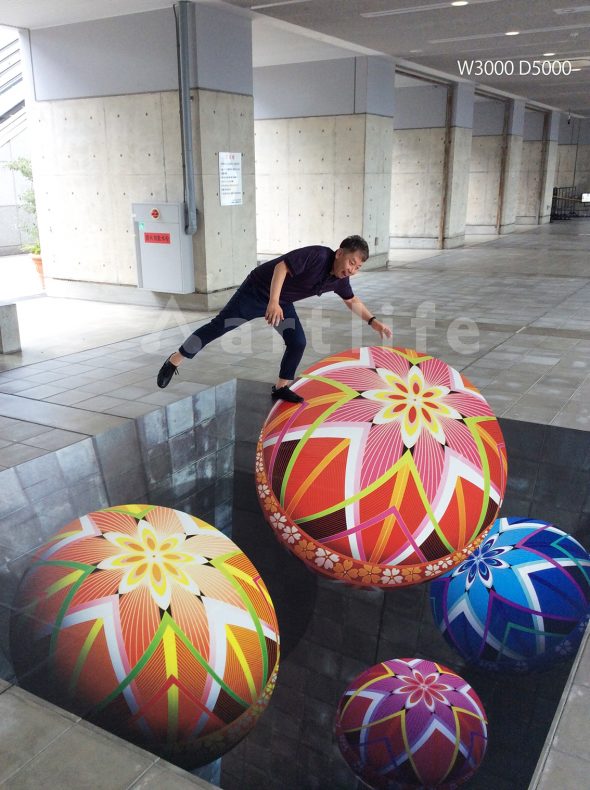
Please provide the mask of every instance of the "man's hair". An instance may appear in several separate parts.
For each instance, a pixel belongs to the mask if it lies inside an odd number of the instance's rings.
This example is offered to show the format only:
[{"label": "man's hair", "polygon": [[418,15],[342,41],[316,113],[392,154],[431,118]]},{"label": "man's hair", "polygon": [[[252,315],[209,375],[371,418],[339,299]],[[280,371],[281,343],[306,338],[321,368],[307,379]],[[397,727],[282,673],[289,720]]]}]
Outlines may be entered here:
[{"label": "man's hair", "polygon": [[340,248],[353,252],[360,251],[363,256],[363,260],[367,260],[369,256],[369,248],[367,243],[360,235],[351,235],[343,240],[340,244]]}]

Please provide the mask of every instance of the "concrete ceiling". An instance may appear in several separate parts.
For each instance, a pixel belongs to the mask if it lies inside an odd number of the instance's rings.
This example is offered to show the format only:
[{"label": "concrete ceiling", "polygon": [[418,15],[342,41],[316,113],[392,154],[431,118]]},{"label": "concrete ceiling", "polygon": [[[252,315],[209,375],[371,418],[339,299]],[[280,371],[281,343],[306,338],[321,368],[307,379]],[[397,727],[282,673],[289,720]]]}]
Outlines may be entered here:
[{"label": "concrete ceiling", "polygon": [[[438,70],[455,77],[459,76],[457,60],[513,61],[515,76],[474,77],[476,82],[574,113],[590,116],[590,0],[473,0],[463,7],[452,7],[450,0],[291,0],[282,2],[269,0],[226,0],[232,5],[288,23],[392,56],[399,60],[408,61]],[[572,67],[581,69],[566,76],[520,74],[520,60],[524,61],[522,72],[535,60],[571,60]],[[543,58],[545,52],[555,52],[555,56]],[[517,31],[520,35],[506,36],[510,31]]]},{"label": "concrete ceiling", "polygon": [[[513,62],[514,76],[486,76],[472,77],[479,85],[490,86],[553,107],[590,117],[590,0],[472,0],[463,7],[451,7],[451,0],[270,0],[224,0],[254,17],[253,53],[255,66],[343,57],[355,53],[381,53],[392,56],[403,66],[418,64],[455,77],[459,76],[458,61]],[[39,28],[146,11],[173,5],[171,0],[0,0],[0,24],[26,28]],[[531,68],[534,60],[569,61],[575,70],[568,76],[518,74]],[[519,35],[505,36],[509,31],[518,31]],[[554,52],[555,56],[543,57],[545,52]],[[203,0],[222,5],[217,0]]]}]

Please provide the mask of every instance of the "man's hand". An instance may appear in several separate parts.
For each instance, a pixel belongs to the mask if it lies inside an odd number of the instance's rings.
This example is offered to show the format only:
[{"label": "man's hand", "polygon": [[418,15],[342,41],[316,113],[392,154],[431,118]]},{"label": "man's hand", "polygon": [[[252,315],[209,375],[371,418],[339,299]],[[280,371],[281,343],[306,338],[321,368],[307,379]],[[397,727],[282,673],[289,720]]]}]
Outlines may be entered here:
[{"label": "man's hand", "polygon": [[390,327],[377,320],[371,321],[371,328],[379,334],[383,339],[387,338],[391,338],[393,333]]},{"label": "man's hand", "polygon": [[284,320],[283,311],[278,302],[269,301],[266,311],[265,315],[265,319],[267,323],[271,326],[276,327],[280,322]]}]

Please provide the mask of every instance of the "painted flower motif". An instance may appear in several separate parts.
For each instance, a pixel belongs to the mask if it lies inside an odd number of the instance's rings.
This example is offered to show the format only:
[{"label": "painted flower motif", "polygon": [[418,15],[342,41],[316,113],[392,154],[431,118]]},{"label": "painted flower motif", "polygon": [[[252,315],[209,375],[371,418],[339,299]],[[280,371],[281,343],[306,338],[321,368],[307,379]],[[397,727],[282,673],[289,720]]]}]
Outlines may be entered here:
[{"label": "painted flower motif", "polygon": [[137,535],[132,535],[105,531],[104,536],[119,552],[98,563],[97,567],[102,570],[115,570],[124,572],[119,584],[119,594],[129,593],[143,586],[147,587],[156,604],[163,610],[169,608],[173,587],[177,585],[194,594],[200,594],[199,587],[187,571],[206,562],[205,558],[183,550],[184,544],[187,537],[184,533],[162,536],[147,521],[141,520],[137,523]]},{"label": "painted flower motif", "polygon": [[256,482],[259,483],[266,483],[267,479],[265,474],[262,472],[257,472],[256,475]]},{"label": "painted flower motif", "polygon": [[436,701],[446,705],[451,705],[445,693],[453,690],[451,686],[440,681],[440,673],[434,672],[424,676],[418,669],[412,671],[412,675],[398,675],[398,679],[404,683],[393,692],[396,694],[408,694],[405,704],[407,710],[421,703],[425,705],[429,711],[433,712]]},{"label": "painted flower motif", "polygon": [[264,471],[264,466],[262,454],[257,454],[256,459],[256,472],[259,473],[263,473]]},{"label": "painted flower motif", "polygon": [[272,527],[279,530],[284,530],[287,525],[287,521],[286,516],[278,512],[276,512],[270,515],[270,522]]},{"label": "painted flower motif", "polygon": [[336,563],[334,567],[334,574],[337,578],[344,579],[348,578],[355,579],[359,576],[359,572],[357,568],[353,566],[353,560],[347,559]]},{"label": "painted flower motif", "polygon": [[286,526],[283,531],[282,535],[285,540],[290,544],[294,544],[301,539],[301,534],[295,526]]},{"label": "painted flower motif", "polygon": [[327,570],[333,569],[334,565],[339,559],[338,555],[321,547],[316,550],[314,562],[318,567],[323,567]]},{"label": "painted flower motif", "polygon": [[267,485],[263,483],[259,483],[257,486],[257,490],[259,498],[263,499],[269,496],[270,496],[270,489]]},{"label": "painted flower motif", "polygon": [[383,381],[383,389],[368,390],[361,393],[364,398],[383,404],[372,420],[374,424],[386,424],[396,421],[400,423],[403,442],[406,447],[413,448],[423,432],[427,431],[441,444],[445,444],[446,438],[441,419],[461,420],[461,413],[444,400],[451,393],[449,388],[444,386],[428,384],[420,367],[413,365],[405,378],[383,368],[378,368],[377,373]]},{"label": "painted flower motif", "polygon": [[403,577],[398,568],[388,568],[383,569],[380,581],[383,584],[393,585],[402,583]]},{"label": "painted flower motif", "polygon": [[420,568],[416,567],[403,567],[402,570],[402,574],[404,578],[407,583],[414,583],[420,581],[421,577],[421,573]]},{"label": "painted flower motif", "polygon": [[277,506],[277,505],[276,501],[272,495],[265,499],[263,503],[264,509],[268,512],[274,511]]},{"label": "painted flower motif", "polygon": [[362,568],[358,569],[358,578],[361,579],[364,584],[375,584],[379,583],[382,572],[381,568],[378,566],[372,566],[365,563]]},{"label": "painted flower motif", "polygon": [[307,560],[311,560],[314,558],[316,549],[317,548],[315,544],[308,540],[304,539],[299,541],[295,547],[295,551],[297,555],[301,556],[302,559]]},{"label": "painted flower motif", "polygon": [[509,568],[508,563],[501,559],[501,555],[505,554],[511,550],[513,546],[506,546],[494,547],[499,537],[499,532],[488,538],[469,555],[454,571],[453,577],[466,573],[465,589],[469,590],[478,577],[486,588],[491,588],[493,583],[493,576],[492,569]]},{"label": "painted flower motif", "polygon": [[436,562],[438,563],[427,564],[425,570],[425,574],[427,577],[432,576],[438,574],[443,566],[441,562]]}]

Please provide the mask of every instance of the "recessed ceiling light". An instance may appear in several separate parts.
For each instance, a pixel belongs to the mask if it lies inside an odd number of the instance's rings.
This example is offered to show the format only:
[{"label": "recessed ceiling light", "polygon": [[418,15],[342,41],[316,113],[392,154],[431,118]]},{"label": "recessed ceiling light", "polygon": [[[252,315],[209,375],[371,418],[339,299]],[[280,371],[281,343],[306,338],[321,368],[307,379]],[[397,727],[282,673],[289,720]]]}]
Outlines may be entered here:
[{"label": "recessed ceiling light", "polygon": [[392,15],[397,15],[414,13],[418,13],[449,8],[451,6],[461,6],[469,4],[484,4],[497,2],[500,0],[458,0],[455,2],[450,2],[447,0],[444,2],[437,2],[420,5],[414,5],[406,7],[376,11],[366,12],[361,12],[360,16],[366,18],[375,18]]},{"label": "recessed ceiling light", "polygon": [[507,36],[515,36],[520,34],[519,31],[509,31],[504,34]]},{"label": "recessed ceiling light", "polygon": [[553,52],[545,52],[547,53],[543,53],[543,57],[550,57],[555,55],[557,53]]},{"label": "recessed ceiling light", "polygon": [[590,12],[590,5],[582,5],[578,6],[564,8],[559,8],[553,9],[553,12],[559,15],[565,15]]},{"label": "recessed ceiling light", "polygon": [[287,5],[303,3],[309,0],[276,0],[273,2],[268,2],[251,6],[249,10],[256,10],[273,7]]}]

